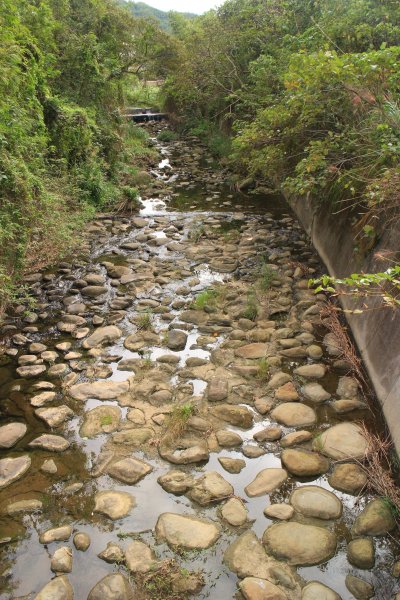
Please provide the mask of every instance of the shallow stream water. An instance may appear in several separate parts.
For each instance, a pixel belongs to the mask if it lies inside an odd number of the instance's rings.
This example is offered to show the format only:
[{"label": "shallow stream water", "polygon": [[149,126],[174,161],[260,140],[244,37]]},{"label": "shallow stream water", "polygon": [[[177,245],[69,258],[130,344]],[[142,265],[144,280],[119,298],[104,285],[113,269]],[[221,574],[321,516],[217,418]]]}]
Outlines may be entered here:
[{"label": "shallow stream water", "polygon": [[[396,580],[389,575],[398,548],[394,536],[374,537],[376,558],[373,570],[359,570],[348,563],[345,546],[351,538],[350,528],[370,496],[346,494],[330,486],[328,477],[336,463],[334,459],[325,474],[300,478],[291,474],[279,490],[250,498],[244,489],[262,469],[281,468],[281,442],[256,442],[253,435],[276,422],[269,411],[277,402],[268,383],[274,372],[290,373],[301,402],[315,410],[316,423],[295,427],[281,424],[283,436],[300,429],[311,432],[312,438],[299,446],[311,450],[313,441],[322,432],[339,423],[361,421],[374,428],[377,418],[366,406],[341,415],[334,410],[339,379],[348,374],[342,361],[327,351],[317,309],[323,299],[313,296],[306,279],[323,268],[300,226],[281,197],[248,195],[233,192],[212,165],[205,149],[193,139],[159,145],[154,138],[161,160],[152,170],[153,177],[167,186],[141,199],[140,213],[131,216],[102,215],[89,227],[81,253],[52,270],[41,273],[29,283],[38,299],[33,318],[17,308],[3,325],[4,349],[0,364],[1,424],[26,422],[27,433],[10,448],[0,449],[1,459],[29,455],[32,465],[22,477],[0,490],[0,599],[33,598],[54,576],[49,563],[55,549],[65,544],[73,550],[73,571],[67,575],[77,600],[86,599],[93,586],[107,574],[118,571],[130,577],[124,563],[110,564],[96,556],[112,541],[125,550],[134,538],[147,543],[160,559],[175,558],[182,569],[203,573],[204,586],[193,597],[212,600],[240,598],[237,575],[223,562],[224,550],[246,531],[251,530],[261,539],[265,530],[278,520],[267,518],[262,511],[271,503],[288,503],[292,490],[311,483],[333,492],[343,505],[342,517],[327,522],[295,513],[291,520],[330,529],[337,537],[337,551],[331,559],[314,566],[298,566],[297,571],[304,581],[321,581],[347,600],[354,598],[344,583],[349,572],[375,585],[376,598],[393,598],[398,589]],[[185,496],[165,492],[156,479],[175,468],[197,477],[214,470],[233,486],[234,496],[242,500],[248,512],[247,522],[240,527],[230,526],[221,516],[222,500],[202,507]],[[161,513],[191,514],[216,523],[221,528],[218,540],[207,550],[181,551],[155,537],[154,528]],[[189,404],[194,407],[186,426],[193,435],[207,440],[209,460],[177,465],[161,458],[158,451],[175,405]],[[124,484],[95,468],[105,448],[116,456],[133,456],[146,462],[154,469],[135,485]],[[69,419],[53,429],[38,417],[29,400],[40,392],[35,383],[49,381],[57,395],[46,407],[66,405],[73,411]],[[131,380],[131,398],[102,400],[95,396],[80,400],[72,398],[70,388],[86,381],[122,382]],[[115,521],[94,511],[94,496],[101,490],[126,491],[135,497],[136,506],[126,516]],[[329,400],[316,405],[302,394],[307,380],[292,373],[297,367],[307,364],[325,364],[326,373],[318,382],[331,395]],[[81,437],[80,428],[88,411],[100,406],[121,407],[118,426],[107,433],[108,417],[93,437]],[[41,545],[39,535],[45,530],[68,523],[91,538],[87,552],[77,551],[71,540]],[[244,429],[215,416],[213,407],[225,403],[246,407],[253,417],[251,427]],[[93,316],[99,328],[113,323],[121,330],[121,338],[90,352],[81,345],[94,332]],[[30,448],[29,443],[45,432],[64,437],[71,445],[63,452]],[[113,443],[112,431],[146,428],[152,431],[151,439],[138,445]],[[77,312],[85,321],[70,332],[59,331],[69,307],[79,303],[85,305]],[[236,352],[241,346],[264,343],[268,375],[262,374],[263,357],[245,358]],[[235,448],[221,447],[214,436],[220,429],[239,433],[243,444]],[[208,388],[213,377],[227,382],[228,395],[221,401],[208,401]],[[87,273],[99,274],[105,289],[100,297],[83,294]],[[286,357],[280,352],[288,347],[320,347],[321,357]],[[35,499],[43,503],[39,510],[7,514],[10,503]],[[188,336],[183,350],[168,349],[167,332],[177,328]],[[153,396],[154,390],[137,393],[135,381],[161,381],[162,401]],[[228,473],[217,460],[222,457],[242,459],[246,464],[239,474]],[[38,377],[21,377],[16,370],[22,364],[47,366]],[[206,316],[202,324],[181,320],[182,313],[194,308]],[[110,264],[131,269],[133,275],[125,282],[110,272]],[[28,348],[37,341],[56,353],[50,360]],[[146,339],[139,318],[146,313],[154,337]],[[219,290],[215,300],[209,296],[202,307],[196,298],[210,288]],[[43,462],[52,458],[57,466],[55,474],[42,471]],[[209,425],[199,431],[189,420],[196,415]],[[258,398],[273,403],[263,414],[256,407]],[[53,375],[48,370],[53,365],[66,364],[65,373]],[[186,366],[187,359],[203,359],[208,366]],[[135,347],[126,348],[125,340],[136,333]],[[158,359],[169,354],[178,361],[170,364]],[[136,358],[129,368],[120,367],[120,361]],[[66,352],[55,347],[62,342],[72,343]],[[264,452],[256,458],[248,458],[254,448]],[[310,334],[307,344],[298,340],[304,332]],[[128,410],[136,411],[136,422],[129,419]],[[69,360],[68,352],[79,353]],[[160,598],[148,591],[148,598]]]}]

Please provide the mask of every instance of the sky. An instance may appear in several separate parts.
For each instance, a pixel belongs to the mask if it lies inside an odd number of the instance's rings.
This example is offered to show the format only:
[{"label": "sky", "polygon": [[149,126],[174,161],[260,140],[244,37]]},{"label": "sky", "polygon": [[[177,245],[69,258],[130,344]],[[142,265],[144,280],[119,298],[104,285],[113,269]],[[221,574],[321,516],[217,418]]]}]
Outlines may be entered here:
[{"label": "sky", "polygon": [[199,14],[201,14],[217,6],[222,4],[223,0],[142,0],[151,6],[167,12],[173,10],[181,12],[189,12]]}]

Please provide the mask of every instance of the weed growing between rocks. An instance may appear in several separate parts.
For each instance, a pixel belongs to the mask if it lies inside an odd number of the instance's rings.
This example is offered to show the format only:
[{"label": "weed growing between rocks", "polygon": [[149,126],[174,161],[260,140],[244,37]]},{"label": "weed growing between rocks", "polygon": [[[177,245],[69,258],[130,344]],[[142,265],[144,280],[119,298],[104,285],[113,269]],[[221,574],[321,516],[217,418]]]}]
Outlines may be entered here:
[{"label": "weed growing between rocks", "polygon": [[242,314],[243,317],[252,321],[255,321],[258,315],[259,310],[256,298],[254,291],[250,291],[252,292],[249,292],[248,297],[247,304]]},{"label": "weed growing between rocks", "polygon": [[171,559],[164,561],[157,569],[145,574],[136,574],[134,578],[135,586],[135,590],[138,594],[138,598],[153,600],[184,600],[191,594],[198,592],[204,584],[202,573],[193,573],[179,566],[175,560]]},{"label": "weed growing between rocks", "polygon": [[366,457],[365,462],[360,464],[368,476],[368,486],[371,491],[379,495],[389,506],[399,528],[400,522],[400,488],[398,484],[399,474],[399,459],[390,436],[383,437],[368,430],[366,426],[361,424],[363,435],[368,443],[368,453]]},{"label": "weed growing between rocks", "polygon": [[257,376],[256,374],[257,379],[262,380],[260,381],[265,381],[269,378],[270,374],[270,366],[267,358],[262,358],[258,361]]},{"label": "weed growing between rocks", "polygon": [[150,310],[147,310],[138,316],[136,323],[138,329],[141,330],[151,330],[153,327],[152,314]]},{"label": "weed growing between rocks", "polygon": [[175,406],[173,410],[169,416],[166,421],[165,427],[165,431],[163,436],[163,440],[167,442],[172,440],[177,439],[182,436],[185,431],[187,427],[187,422],[194,412],[194,405],[188,402],[181,405]]},{"label": "weed growing between rocks", "polygon": [[193,308],[200,310],[204,310],[208,307],[214,306],[217,298],[218,294],[217,290],[211,288],[204,291],[197,295],[193,303]]}]

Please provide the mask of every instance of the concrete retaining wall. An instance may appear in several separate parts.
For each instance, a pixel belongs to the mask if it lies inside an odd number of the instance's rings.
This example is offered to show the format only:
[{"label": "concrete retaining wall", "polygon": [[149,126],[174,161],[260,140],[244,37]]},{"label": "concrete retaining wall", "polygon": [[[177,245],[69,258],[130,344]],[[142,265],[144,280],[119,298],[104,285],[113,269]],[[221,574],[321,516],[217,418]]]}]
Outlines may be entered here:
[{"label": "concrete retaining wall", "polygon": [[[360,315],[347,315],[348,321],[381,405],[398,453],[400,454],[400,310],[376,308],[380,301],[368,300],[369,310]],[[376,254],[383,250],[388,250],[400,253],[400,227],[388,228],[373,249],[363,256],[355,254],[354,234],[349,213],[341,213],[334,215],[326,207],[317,207],[305,199],[289,200],[290,204],[310,236],[315,247],[331,275],[338,277],[347,276],[355,272],[376,272],[385,270],[389,263],[380,261]],[[351,300],[344,300],[344,305],[350,306]]]}]

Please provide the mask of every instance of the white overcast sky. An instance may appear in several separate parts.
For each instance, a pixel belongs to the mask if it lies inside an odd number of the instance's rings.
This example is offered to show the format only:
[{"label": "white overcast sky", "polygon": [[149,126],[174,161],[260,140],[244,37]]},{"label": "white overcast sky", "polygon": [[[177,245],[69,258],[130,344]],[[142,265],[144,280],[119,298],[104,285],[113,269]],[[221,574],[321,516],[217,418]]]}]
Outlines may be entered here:
[{"label": "white overcast sky", "polygon": [[175,10],[181,12],[189,12],[199,14],[203,13],[222,4],[223,0],[149,0],[142,0],[151,6],[166,11]]}]

